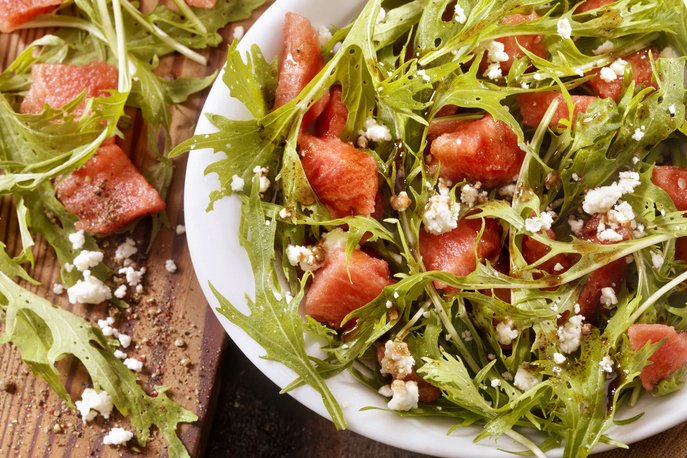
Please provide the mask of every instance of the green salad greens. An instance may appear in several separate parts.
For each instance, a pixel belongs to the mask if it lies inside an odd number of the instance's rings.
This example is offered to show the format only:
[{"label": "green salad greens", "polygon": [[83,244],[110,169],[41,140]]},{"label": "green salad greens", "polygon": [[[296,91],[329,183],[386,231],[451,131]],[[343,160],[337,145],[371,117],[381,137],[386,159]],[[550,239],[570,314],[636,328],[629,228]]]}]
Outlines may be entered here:
[{"label": "green salad greens", "polygon": [[[40,16],[22,24],[20,28],[53,28],[55,32],[41,37],[32,43],[0,73],[0,198],[13,200],[22,246],[10,250],[0,241],[0,343],[14,345],[35,375],[41,377],[72,407],[73,403],[54,364],[70,354],[83,364],[96,391],[105,391],[119,412],[131,420],[138,443],[145,447],[152,427],[156,427],[167,442],[170,456],[189,456],[176,431],[177,424],[194,421],[198,418],[166,395],[167,387],[157,387],[155,395],[149,395],[138,382],[138,377],[116,355],[117,339],[104,335],[102,329],[38,296],[25,287],[39,283],[28,274],[33,266],[36,237],[40,237],[52,248],[62,268],[61,279],[65,287],[73,286],[82,274],[71,265],[81,250],[98,250],[98,239],[86,233],[81,247],[76,249],[69,236],[76,232],[77,217],[68,212],[55,195],[55,183],[90,159],[107,138],[122,135],[133,124],[125,109],[139,109],[144,121],[150,151],[157,160],[143,173],[164,199],[172,179],[173,165],[167,154],[172,146],[171,113],[175,106],[211,84],[216,74],[201,78],[166,78],[158,70],[162,58],[176,52],[201,65],[208,65],[200,51],[221,44],[220,30],[228,23],[247,18],[263,0],[218,0],[214,7],[207,9],[191,9],[182,1],[174,0],[175,8],[159,4],[144,10],[139,3],[126,0],[76,0],[64,2],[56,12]],[[18,106],[32,84],[31,71],[35,64],[84,64],[99,60],[118,66],[118,88],[107,95],[86,100],[84,94],[61,108],[46,107],[40,114],[20,114]],[[93,276],[107,282],[115,272],[101,264],[91,270]],[[167,223],[164,214],[154,215],[151,243],[160,227]],[[113,301],[124,308],[128,304],[114,297]]]},{"label": "green salad greens", "polygon": [[[404,416],[450,417],[457,427],[481,425],[477,440],[507,435],[537,455],[561,446],[566,457],[587,456],[599,442],[626,447],[606,434],[624,405],[633,405],[645,389],[653,388],[652,395],[665,395],[682,388],[685,368],[662,374],[662,380],[643,383],[652,356],[668,341],[660,337],[645,345],[632,345],[633,324],[665,325],[682,332],[687,326],[683,283],[687,278],[686,259],[676,246],[687,233],[682,177],[669,186],[655,177],[685,167],[685,63],[687,52],[687,9],[681,0],[630,0],[581,2],[533,0],[370,0],[351,24],[324,34],[324,66],[293,100],[273,110],[280,62],[267,60],[255,45],[244,55],[232,44],[223,76],[232,96],[247,106],[254,120],[234,120],[208,115],[219,132],[194,137],[175,148],[172,155],[207,147],[223,154],[205,172],[218,175],[220,185],[210,202],[236,193],[242,200],[241,238],[255,271],[256,292],[246,316],[214,290],[221,303],[220,311],[264,347],[268,359],[282,362],[300,376],[284,392],[305,383],[318,390],[337,428],[346,426],[340,407],[323,381],[347,369],[369,387],[392,399],[387,406]],[[336,216],[304,164],[303,132],[313,132],[303,121],[307,112],[337,85],[348,114],[339,138],[375,160],[384,213]],[[343,240],[348,262],[360,255],[385,260],[394,280],[346,316],[342,328],[303,315],[301,302],[308,302],[309,289],[331,273],[329,236]],[[449,181],[433,156],[440,138],[471,142],[474,126],[487,115],[513,135],[522,160],[511,182],[485,186],[469,176]],[[467,274],[430,266],[432,254],[422,246],[430,231],[439,239],[473,220],[481,227],[463,254],[448,251],[445,256],[466,256],[471,266]],[[322,359],[305,352],[304,333],[313,333],[326,341]],[[494,226],[501,245],[488,256],[479,253]],[[439,396],[425,403],[417,395],[417,384],[434,386]],[[486,170],[491,166],[490,147],[478,146],[480,159],[470,159]],[[445,200],[443,220],[430,219],[437,196]],[[438,137],[430,132],[438,122],[454,122],[453,130]],[[290,258],[295,248],[309,251],[311,266]],[[405,360],[405,372],[396,376],[386,365]],[[384,135],[369,136],[370,126],[387,129]],[[409,391],[416,391],[409,405],[398,407]],[[528,429],[539,432],[537,441],[521,433]],[[503,72],[508,52],[519,52]],[[326,305],[336,308],[338,297],[330,297]],[[532,38],[544,50],[535,53]],[[615,84],[616,94],[602,93]],[[500,44],[515,36],[509,48]],[[466,167],[459,159],[452,167]]]}]

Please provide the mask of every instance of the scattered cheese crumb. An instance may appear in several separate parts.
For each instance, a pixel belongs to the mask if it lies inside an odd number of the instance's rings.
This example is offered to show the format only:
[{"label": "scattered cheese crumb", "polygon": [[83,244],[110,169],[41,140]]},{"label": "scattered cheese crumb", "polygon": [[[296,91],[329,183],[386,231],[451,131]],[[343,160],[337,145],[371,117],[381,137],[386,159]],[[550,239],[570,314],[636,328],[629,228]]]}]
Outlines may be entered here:
[{"label": "scattered cheese crumb", "polygon": [[328,27],[324,26],[319,26],[317,32],[318,30],[318,38],[320,46],[323,47],[327,45],[332,38],[332,34]]},{"label": "scattered cheese crumb", "polygon": [[593,54],[598,55],[603,54],[607,54],[613,51],[614,49],[614,43],[608,40],[607,40],[598,47],[597,48],[593,50]]},{"label": "scattered cheese crumb", "polygon": [[505,45],[501,42],[494,40],[486,44],[487,55],[487,59],[492,63],[497,63],[504,62],[509,60],[509,55],[505,51]]},{"label": "scattered cheese crumb", "polygon": [[555,272],[559,272],[563,270],[564,270],[564,266],[560,263],[556,263],[553,268],[553,269]]},{"label": "scattered cheese crumb", "polygon": [[660,270],[664,263],[664,258],[660,253],[653,251],[650,252],[652,263],[655,269]]},{"label": "scattered cheese crumb", "polygon": [[103,445],[124,445],[134,437],[133,433],[122,428],[112,428],[103,438]]},{"label": "scattered cheese crumb", "polygon": [[550,212],[544,211],[539,216],[527,218],[525,221],[525,228],[528,232],[537,233],[543,230],[549,230],[553,222],[553,218],[556,216],[554,212]]},{"label": "scattered cheese crumb", "polygon": [[123,360],[127,358],[128,357],[126,353],[118,349],[117,348],[114,352],[114,356],[118,359]]},{"label": "scattered cheese crumb", "polygon": [[376,119],[372,118],[368,118],[363,125],[365,129],[359,131],[359,135],[364,137],[373,142],[390,141],[392,138],[390,131],[386,126],[378,124]]},{"label": "scattered cheese crumb", "polygon": [[601,293],[600,300],[601,304],[606,307],[610,307],[617,304],[618,302],[615,291],[612,287],[605,287],[601,289]]},{"label": "scattered cheese crumb", "polygon": [[641,128],[636,128],[632,136],[632,139],[636,141],[639,141],[644,137],[645,133]]},{"label": "scattered cheese crumb", "polygon": [[170,273],[174,273],[177,271],[177,267],[173,259],[167,259],[165,262],[165,269]]},{"label": "scattered cheese crumb", "polygon": [[109,419],[113,409],[113,403],[107,392],[103,390],[97,392],[92,388],[86,388],[81,395],[81,400],[77,400],[75,404],[82,418],[84,424],[95,419],[99,412],[105,419]]},{"label": "scattered cheese crumb", "polygon": [[579,220],[570,215],[568,219],[568,223],[570,227],[573,234],[578,235],[580,234],[582,230],[584,225],[584,221],[583,220]]},{"label": "scattered cheese crumb", "polygon": [[114,297],[121,299],[125,297],[127,290],[127,289],[126,285],[122,284],[114,291]]},{"label": "scattered cheese crumb", "polygon": [[490,63],[485,71],[483,75],[484,76],[491,80],[496,80],[502,77],[502,71],[501,67],[499,63]]},{"label": "scattered cheese crumb", "polygon": [[499,196],[507,198],[512,198],[514,195],[516,189],[516,185],[513,183],[510,184],[499,188],[498,192]]},{"label": "scattered cheese crumb", "polygon": [[477,182],[473,185],[469,184],[465,184],[461,189],[461,193],[460,198],[461,202],[471,208],[475,206],[483,203],[487,201],[487,191],[481,191],[481,182]]},{"label": "scattered cheese crumb", "polygon": [[391,196],[390,201],[391,207],[395,210],[399,212],[403,212],[407,210],[410,206],[412,202],[406,191],[402,191],[397,195]]},{"label": "scattered cheese crumb", "polygon": [[132,340],[131,336],[130,336],[126,334],[119,334],[117,337],[119,341],[121,346],[126,349],[127,347],[128,349],[131,344]]},{"label": "scattered cheese crumb", "polygon": [[292,217],[292,215],[291,211],[286,208],[283,208],[279,211],[278,216],[283,219],[287,219]]},{"label": "scattered cheese crumb", "polygon": [[384,355],[381,362],[381,368],[380,372],[384,375],[390,374],[395,379],[403,379],[412,373],[413,368],[415,361],[409,350],[408,345],[404,342],[390,340],[385,343],[384,350]]},{"label": "scattered cheese crumb", "polygon": [[614,372],[613,371],[613,362],[612,358],[608,355],[605,355],[599,363],[599,365],[603,371],[610,373]]},{"label": "scattered cheese crumb", "polygon": [[527,363],[522,363],[518,368],[514,378],[514,385],[518,388],[523,391],[527,391],[535,386],[541,381],[539,377],[533,373],[529,364]]},{"label": "scattered cheese crumb", "polygon": [[463,8],[458,4],[456,4],[454,10],[454,20],[460,24],[464,24],[467,20],[467,17]]},{"label": "scattered cheese crumb", "polygon": [[582,321],[584,320],[584,316],[580,315],[574,315],[565,323],[558,328],[557,333],[561,350],[567,354],[574,352],[579,348],[581,342],[582,332]]},{"label": "scattered cheese crumb", "polygon": [[674,104],[672,104],[668,107],[668,111],[671,115],[675,115],[676,113],[676,109]]},{"label": "scattered cheese crumb", "polygon": [[613,70],[618,77],[622,77],[624,74],[625,68],[627,65],[627,61],[624,60],[619,58],[614,61],[609,67]]},{"label": "scattered cheese crumb", "polygon": [[85,235],[83,230],[79,230],[79,231],[69,234],[68,237],[69,240],[72,245],[72,249],[76,250],[80,249],[84,246],[85,242]]},{"label": "scattered cheese crumb", "polygon": [[115,260],[122,261],[129,258],[133,255],[138,252],[136,245],[133,239],[127,238],[124,242],[117,247],[115,254]]},{"label": "scattered cheese crumb", "polygon": [[390,387],[393,393],[392,398],[386,405],[390,409],[400,411],[407,411],[417,407],[419,399],[419,391],[417,382],[411,381],[394,380]]},{"label": "scattered cheese crumb", "polygon": [[84,271],[96,266],[102,262],[104,256],[102,252],[94,251],[82,250],[75,258],[73,261],[74,266],[80,271]]},{"label": "scattered cheese crumb", "polygon": [[437,235],[448,232],[456,228],[461,204],[452,202],[450,196],[435,194],[429,200],[425,208],[423,215],[423,220],[425,228],[428,232]]},{"label": "scattered cheese crumb", "polygon": [[73,270],[74,266],[70,263],[65,263],[64,266],[65,271],[69,273],[71,273]]},{"label": "scattered cheese crumb", "polygon": [[131,286],[136,286],[140,284],[142,278],[146,271],[146,268],[144,267],[137,271],[132,266],[129,266],[119,269],[118,273],[125,275],[127,283]]},{"label": "scattered cheese crumb", "polygon": [[299,266],[304,271],[314,271],[320,268],[324,261],[324,254],[321,248],[317,246],[313,247],[294,245],[288,245],[286,251],[287,259],[292,266]]},{"label": "scattered cheese crumb", "polygon": [[242,40],[240,39],[244,36],[245,30],[243,26],[236,26],[233,31],[233,33],[232,35],[234,40]]},{"label": "scattered cheese crumb", "polygon": [[505,320],[498,322],[495,328],[496,334],[498,341],[501,345],[511,345],[514,339],[516,339],[520,332],[513,326],[513,322],[511,318],[505,318]]},{"label": "scattered cheese crumb", "polygon": [[567,18],[560,18],[557,23],[557,31],[558,35],[565,39],[571,39],[572,28],[570,23]]},{"label": "scattered cheese crumb", "polygon": [[567,358],[562,354],[557,352],[553,354],[553,360],[555,364],[560,365],[564,364]]},{"label": "scattered cheese crumb", "polygon": [[184,225],[179,224],[179,225],[176,226],[175,231],[177,235],[183,235],[186,231],[186,229]]},{"label": "scattered cheese crumb", "polygon": [[623,195],[633,192],[636,187],[640,185],[639,174],[636,172],[620,172],[618,181],[610,185],[600,187],[590,190],[586,193],[583,205],[583,210],[590,215],[597,213],[606,213],[614,206]]},{"label": "scattered cheese crumb", "polygon": [[245,184],[245,183],[244,179],[237,175],[233,175],[231,179],[231,183],[230,186],[232,191],[235,192],[239,192],[243,191]]},{"label": "scattered cheese crumb", "polygon": [[141,371],[143,367],[143,363],[139,360],[135,358],[128,358],[124,360],[123,364],[129,369],[135,372],[139,372]]},{"label": "scattered cheese crumb", "polygon": [[110,288],[105,285],[100,279],[91,275],[89,270],[83,271],[84,279],[79,281],[67,290],[69,302],[73,304],[79,303],[84,304],[97,304],[107,300],[111,299],[112,295]]},{"label": "scattered cheese crumb", "polygon": [[271,182],[267,176],[269,170],[267,167],[257,166],[253,169],[253,173],[260,175],[259,176],[259,192],[262,193],[266,192],[269,188]]},{"label": "scattered cheese crumb", "polygon": [[599,74],[600,78],[604,81],[609,83],[618,79],[618,76],[614,70],[608,67],[604,67],[600,70]]},{"label": "scattered cheese crumb", "polygon": [[623,240],[623,236],[612,228],[607,228],[597,233],[597,237],[599,241],[606,242],[613,242],[611,243],[619,242]]},{"label": "scattered cheese crumb", "polygon": [[53,288],[53,293],[56,295],[61,295],[64,291],[64,285],[60,283],[54,283]]},{"label": "scattered cheese crumb", "polygon": [[490,385],[494,388],[495,388],[501,385],[501,383],[500,379],[492,379],[490,383]]}]

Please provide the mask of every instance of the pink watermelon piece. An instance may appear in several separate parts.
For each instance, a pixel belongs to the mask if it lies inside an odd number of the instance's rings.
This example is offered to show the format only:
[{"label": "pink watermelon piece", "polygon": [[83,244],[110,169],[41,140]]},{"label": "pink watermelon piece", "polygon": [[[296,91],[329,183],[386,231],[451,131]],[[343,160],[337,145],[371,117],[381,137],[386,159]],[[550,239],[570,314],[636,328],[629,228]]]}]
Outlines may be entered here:
[{"label": "pink watermelon piece", "polygon": [[479,120],[461,121],[454,131],[442,134],[433,141],[430,146],[430,153],[440,164],[439,173],[441,177],[456,181],[467,179],[471,181],[480,181],[486,188],[510,184],[518,173],[525,154],[518,146],[517,137],[513,131],[506,123],[496,120],[489,114]]},{"label": "pink watermelon piece", "polygon": [[[537,127],[544,116],[548,108],[555,99],[559,101],[558,107],[551,120],[549,127],[554,128],[558,127],[561,120],[570,118],[569,109],[562,94],[555,92],[540,92],[536,93],[527,93],[519,95],[516,98],[523,120],[523,124],[529,127]],[[593,96],[584,96],[572,95],[572,100],[574,105],[572,123],[576,121],[578,114],[586,111],[590,103],[597,98]]]},{"label": "pink watermelon piece", "polygon": [[321,137],[339,137],[344,130],[348,115],[348,111],[346,106],[342,100],[342,90],[340,86],[334,86],[330,91],[330,97],[323,111],[317,120],[316,129],[317,134]]},{"label": "pink watermelon piece", "polygon": [[611,3],[615,0],[586,0],[581,3],[575,11],[576,13],[580,13],[590,11],[599,8]]},{"label": "pink watermelon piece", "polygon": [[[655,57],[659,54],[656,49],[644,49],[623,58],[632,68],[632,77],[635,84],[635,90],[640,90],[647,87],[657,87],[656,83],[652,81],[653,72],[649,55],[650,51]],[[598,71],[596,76],[587,82],[595,94],[602,98],[610,98],[618,102],[622,94],[623,82],[623,76],[618,76],[615,80],[607,81],[603,80]]]},{"label": "pink watermelon piece", "polygon": [[319,138],[303,133],[299,138],[300,151],[302,164],[308,180],[320,199],[328,208],[334,217],[341,217],[351,215],[363,215],[368,216],[375,212],[375,201],[378,189],[377,165],[372,157],[336,137]]},{"label": "pink watermelon piece", "polygon": [[204,9],[213,8],[216,4],[216,0],[185,0],[186,3],[190,6],[196,8],[206,8]]},{"label": "pink watermelon piece", "polygon": [[377,297],[385,287],[393,283],[387,262],[383,260],[373,257],[358,249],[353,251],[347,263],[345,249],[336,249],[327,252],[324,264],[316,272],[311,285],[306,294],[305,311],[311,317],[336,329],[340,329],[342,321],[347,314],[367,304]]},{"label": "pink watermelon piece", "polygon": [[[479,242],[477,238],[482,226],[482,220],[462,218],[458,222],[456,229],[442,234],[434,234],[421,230],[419,239],[420,251],[425,266],[428,271],[442,271],[451,273],[457,276],[466,276],[475,270],[477,262],[482,262],[486,259],[498,254],[501,248],[501,237],[499,224],[493,219],[485,219],[485,227]],[[453,289],[444,283],[435,282],[435,286],[440,289]],[[475,244],[477,244],[477,259],[475,255]]]},{"label": "pink watermelon piece", "polygon": [[122,228],[141,216],[159,212],[165,209],[165,204],[156,189],[151,186],[139,172],[121,148],[113,143],[100,147],[97,153],[83,166],[59,183],[56,188],[57,197],[68,211],[79,218],[76,227],[95,234],[107,234]]},{"label": "pink watermelon piece", "polygon": [[628,330],[630,344],[633,350],[638,350],[648,343],[656,343],[665,339],[664,343],[655,351],[649,359],[653,363],[644,367],[640,375],[643,386],[648,391],[653,389],[657,383],[673,374],[687,364],[687,334],[678,332],[671,326],[660,324],[632,324]]},{"label": "pink watermelon piece", "polygon": [[[547,254],[551,248],[531,237],[525,236],[522,243],[522,255],[528,264],[533,264]],[[546,272],[552,275],[560,275],[567,271],[574,263],[574,260],[562,253],[561,253],[538,265],[538,269]],[[544,232],[551,240],[556,240],[556,235],[553,230],[549,229]],[[555,268],[560,264],[558,271]]]},{"label": "pink watermelon piece", "polygon": [[580,313],[585,317],[587,322],[597,324],[601,315],[605,310],[601,302],[601,289],[607,287],[611,287],[617,295],[620,291],[627,273],[627,263],[623,257],[606,265],[592,272],[585,283],[578,299],[580,307]]},{"label": "pink watermelon piece", "polygon": [[[275,95],[275,109],[280,107],[296,98],[301,91],[324,66],[324,62],[322,57],[318,34],[308,19],[295,13],[286,13],[283,29],[283,38],[284,42],[280,57],[278,80]],[[321,114],[326,105],[329,97],[329,92],[314,104],[304,116],[302,125],[304,129]]]},{"label": "pink watermelon piece", "polygon": [[[521,47],[542,58],[546,58],[548,54],[543,42],[543,35],[519,35],[515,36],[508,36],[494,40],[504,44],[504,51],[508,56],[508,60],[499,63],[504,74],[507,74],[515,60],[524,57],[525,53],[521,49]],[[527,15],[517,14],[507,16],[501,20],[501,24],[512,26],[518,24],[535,20],[540,17],[535,11]],[[486,55],[480,64],[480,71],[484,73],[489,63]]]},{"label": "pink watermelon piece", "polygon": [[24,23],[39,15],[48,13],[55,9],[57,6],[62,4],[64,0],[0,0],[0,32],[5,33],[9,33],[15,30],[19,26]]},{"label": "pink watermelon piece", "polygon": [[683,211],[687,211],[687,168],[683,168],[671,166],[655,166],[653,170],[652,179],[653,183],[664,190],[671,198],[677,210]]},{"label": "pink watermelon piece", "polygon": [[[118,83],[118,68],[98,60],[84,65],[58,64],[37,64],[32,67],[32,85],[20,107],[21,113],[39,113],[43,111],[45,103],[55,109],[60,108],[78,96],[85,90],[87,97],[108,96],[108,90],[116,90]],[[84,109],[82,107],[76,110],[78,114]]]}]

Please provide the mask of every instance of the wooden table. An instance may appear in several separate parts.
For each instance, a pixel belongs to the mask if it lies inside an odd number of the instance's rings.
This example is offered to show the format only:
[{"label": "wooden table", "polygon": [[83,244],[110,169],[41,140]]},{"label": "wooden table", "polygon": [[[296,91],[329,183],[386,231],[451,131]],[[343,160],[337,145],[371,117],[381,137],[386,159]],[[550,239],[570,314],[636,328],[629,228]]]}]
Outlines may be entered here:
[{"label": "wooden table", "polygon": [[[279,396],[277,387],[258,371],[230,341],[221,359],[226,342],[224,333],[209,309],[193,273],[185,239],[170,230],[163,230],[145,264],[148,268],[145,293],[132,309],[132,320],[121,320],[120,328],[133,335],[137,353],[147,356],[146,369],[142,376],[146,389],[157,383],[169,386],[174,399],[199,415],[198,423],[181,427],[181,436],[193,456],[223,457],[228,456],[272,457],[283,456],[391,457],[406,458],[423,456],[380,444],[349,431],[337,432],[331,423],[304,407],[288,396]],[[166,456],[163,443],[155,434],[146,450],[118,450],[101,445],[106,428],[125,423],[119,418],[106,422],[99,419],[87,426],[23,366],[15,350],[4,345],[0,350],[0,379],[16,384],[16,390],[0,391],[0,457],[37,457],[130,456],[134,454],[149,457]],[[687,423],[633,446],[631,451],[616,451],[598,455],[605,458],[620,458],[654,456],[687,457]],[[92,320],[102,317],[106,311],[102,307],[69,307],[65,298],[53,296],[50,285],[58,279],[57,267],[51,256],[45,256],[45,245],[39,242],[36,249],[39,259],[33,274],[45,284],[35,289],[38,293]],[[173,114],[173,137],[178,141],[190,136],[206,93],[193,97]],[[177,58],[164,60],[163,70],[175,76],[203,75],[222,66],[226,51],[221,47],[209,53],[210,66],[206,69]],[[176,173],[168,201],[168,210],[172,227],[184,222],[182,197],[185,163],[183,159],[176,162]],[[38,36],[37,31],[0,36],[0,64],[4,68],[19,50]],[[87,383],[87,377],[73,360],[60,363],[71,395],[77,400]],[[0,240],[16,243],[17,226],[12,221],[9,201],[0,203]],[[125,143],[131,152],[144,151],[145,138],[130,135]],[[164,270],[165,259],[174,259],[180,269],[172,275]],[[261,8],[250,19],[237,24],[249,27],[265,8]],[[137,164],[147,160],[140,154],[133,154]],[[138,132],[142,121],[136,117],[133,131]],[[232,26],[222,34],[229,39],[232,35]]]}]

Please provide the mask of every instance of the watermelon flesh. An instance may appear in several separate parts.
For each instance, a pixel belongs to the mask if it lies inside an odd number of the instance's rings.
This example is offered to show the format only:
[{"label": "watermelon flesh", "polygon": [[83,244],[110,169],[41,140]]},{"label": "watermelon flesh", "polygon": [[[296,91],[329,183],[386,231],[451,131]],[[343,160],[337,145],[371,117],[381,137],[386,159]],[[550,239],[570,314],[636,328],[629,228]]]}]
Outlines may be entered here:
[{"label": "watermelon flesh", "polygon": [[[528,264],[533,264],[550,252],[550,247],[529,236],[524,236],[522,244],[522,255]],[[560,275],[567,271],[574,263],[571,258],[561,253],[538,265],[537,268],[552,275]],[[553,230],[549,229],[545,231],[546,236],[552,240],[556,240],[556,236]]]},{"label": "watermelon flesh", "polygon": [[15,30],[19,26],[24,23],[39,15],[48,13],[55,9],[57,6],[62,4],[64,0],[0,0],[0,32],[5,33],[9,33]]},{"label": "watermelon flesh", "polygon": [[375,212],[375,202],[378,191],[377,165],[372,157],[335,137],[319,138],[303,133],[299,138],[300,151],[302,165],[309,182],[322,202],[326,205],[332,215],[337,218],[352,215],[360,215],[369,216]]},{"label": "watermelon flesh", "polygon": [[327,252],[324,264],[316,272],[305,299],[305,312],[318,321],[337,329],[341,329],[341,323],[346,315],[370,302],[378,296],[385,287],[393,283],[387,262],[383,260],[373,257],[358,249],[353,250],[347,264],[345,249],[338,248]]},{"label": "watermelon flesh", "polygon": [[611,287],[617,296],[619,294],[627,273],[627,264],[624,258],[621,258],[597,269],[590,274],[579,296],[578,301],[580,308],[580,312],[585,318],[588,323],[597,324],[601,315],[604,310],[603,304],[601,303],[602,289],[606,287]]},{"label": "watermelon flesh", "polygon": [[430,123],[427,132],[427,139],[431,141],[443,134],[455,131],[460,125],[461,121],[450,119],[441,119],[444,117],[455,115],[460,109],[454,105],[445,105],[439,109],[434,118]]},{"label": "watermelon flesh", "polygon": [[346,106],[342,100],[342,90],[340,86],[334,86],[330,91],[329,99],[323,111],[317,120],[316,129],[318,136],[323,137],[335,137],[339,138],[344,131],[348,115],[348,111]]},{"label": "watermelon flesh", "polygon": [[586,0],[581,3],[575,11],[576,13],[580,13],[590,11],[604,6],[613,2],[613,0]]},{"label": "watermelon flesh", "polygon": [[[295,13],[287,13],[284,20],[283,33],[284,44],[280,56],[278,78],[275,94],[275,109],[284,105],[297,97],[302,90],[323,67],[324,63],[322,57],[318,34],[308,19]],[[303,128],[307,128],[322,112],[327,104],[329,93],[314,103],[304,116],[302,124]]]},{"label": "watermelon flesh", "polygon": [[657,383],[673,374],[687,364],[687,334],[678,332],[671,326],[660,324],[634,324],[629,327],[628,332],[630,344],[633,350],[638,350],[648,343],[656,343],[666,339],[663,343],[652,355],[649,359],[652,364],[645,366],[640,374],[643,387],[648,391],[653,389]]},{"label": "watermelon flesh", "polygon": [[138,171],[122,149],[114,144],[99,147],[98,151],[85,165],[57,184],[56,189],[57,196],[68,211],[80,218],[75,227],[94,234],[108,234],[122,228],[141,216],[159,212],[165,209],[165,203],[157,192]]},{"label": "watermelon flesh", "polygon": [[190,6],[196,8],[206,8],[204,9],[213,8],[216,4],[216,0],[185,0],[186,3]]},{"label": "watermelon flesh", "polygon": [[[493,219],[484,219],[485,225],[481,238],[477,240],[482,224],[482,219],[471,219],[463,218],[458,221],[457,229],[437,235],[421,230],[419,239],[420,251],[425,266],[428,271],[442,271],[451,273],[457,276],[466,276],[475,270],[477,262],[482,262],[486,259],[498,254],[501,248],[501,236],[499,224]],[[453,289],[449,286],[440,282],[435,282],[435,286],[439,289]]]},{"label": "watermelon flesh", "polygon": [[[548,126],[555,129],[563,119],[570,119],[569,110],[563,95],[557,92],[540,92],[536,93],[528,93],[519,95],[515,98],[519,106],[524,126],[536,128],[543,118],[549,106],[556,100],[559,102],[557,109]],[[593,96],[587,96],[571,95],[574,106],[571,124],[575,123],[578,114],[586,111],[590,103],[597,98]]]},{"label": "watermelon flesh", "polygon": [[[540,35],[519,35],[515,36],[509,36],[493,40],[504,44],[504,52],[508,55],[508,59],[499,63],[501,69],[504,74],[508,73],[514,61],[525,56],[525,54],[521,49],[521,47],[538,56],[543,58],[547,58],[547,52],[545,47],[542,42],[544,36]],[[501,24],[511,26],[535,20],[540,17],[537,13],[533,12],[529,15],[517,14],[507,16],[501,20]],[[487,69],[489,62],[486,55],[480,64],[480,71],[483,72]]]},{"label": "watermelon flesh", "polygon": [[[652,182],[657,186],[663,189],[671,198],[677,210],[682,211],[687,211],[687,168],[683,168],[671,166],[655,166],[652,173]],[[676,259],[687,262],[687,237],[679,237],[676,242],[676,248],[675,255]]]},{"label": "watermelon flesh", "polygon": [[[60,108],[81,94],[85,90],[87,98],[107,96],[109,90],[115,90],[118,85],[118,68],[100,61],[95,61],[84,65],[58,64],[37,64],[32,67],[32,85],[20,107],[20,112],[37,114],[43,111],[45,103],[54,109]],[[75,110],[77,114],[83,113],[83,104]]]},{"label": "watermelon flesh", "polygon": [[[659,54],[656,50],[645,49],[622,58],[632,67],[632,78],[635,84],[635,90],[640,90],[646,87],[656,87],[656,83],[652,81],[652,68],[649,54],[650,50],[655,57]],[[596,76],[587,82],[595,94],[602,98],[610,98],[617,101],[621,98],[623,86],[623,76],[618,76],[615,80],[607,81],[601,78],[599,71]]]},{"label": "watermelon flesh", "polygon": [[466,179],[472,181],[480,181],[485,188],[510,184],[519,171],[525,154],[518,146],[517,136],[509,126],[501,121],[497,121],[489,114],[479,120],[461,121],[453,132],[442,134],[433,141],[430,146],[430,153],[439,163],[439,176],[455,181]]}]

